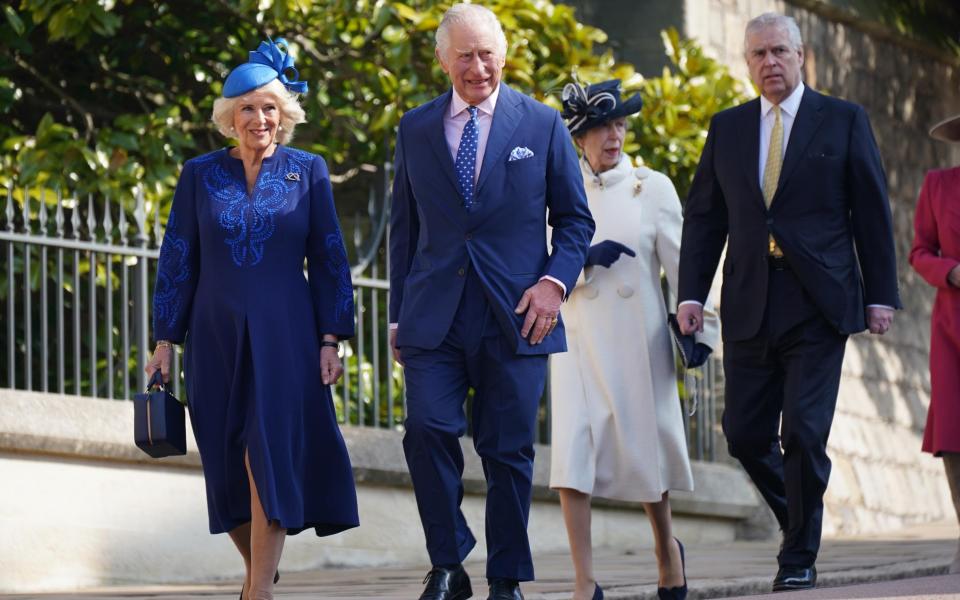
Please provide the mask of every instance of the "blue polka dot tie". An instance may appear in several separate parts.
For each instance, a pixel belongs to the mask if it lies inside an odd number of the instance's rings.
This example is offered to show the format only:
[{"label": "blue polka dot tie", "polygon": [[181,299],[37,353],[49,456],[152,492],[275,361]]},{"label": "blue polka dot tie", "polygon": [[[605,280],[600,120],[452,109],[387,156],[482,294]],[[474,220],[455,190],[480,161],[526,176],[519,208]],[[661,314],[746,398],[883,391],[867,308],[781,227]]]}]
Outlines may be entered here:
[{"label": "blue polka dot tie", "polygon": [[455,163],[457,178],[464,201],[464,206],[469,209],[472,205],[474,197],[474,182],[477,154],[479,132],[478,121],[478,107],[470,106],[466,109],[469,111],[470,117],[464,127]]}]

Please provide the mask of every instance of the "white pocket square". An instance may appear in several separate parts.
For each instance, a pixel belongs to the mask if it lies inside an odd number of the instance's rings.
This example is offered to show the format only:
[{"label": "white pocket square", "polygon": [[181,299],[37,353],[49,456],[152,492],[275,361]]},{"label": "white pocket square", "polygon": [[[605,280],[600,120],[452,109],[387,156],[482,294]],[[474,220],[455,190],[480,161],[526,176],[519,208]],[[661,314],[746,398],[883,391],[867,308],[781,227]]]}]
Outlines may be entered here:
[{"label": "white pocket square", "polygon": [[525,159],[529,158],[534,156],[534,152],[528,148],[519,146],[514,148],[511,152],[509,157],[508,162]]}]

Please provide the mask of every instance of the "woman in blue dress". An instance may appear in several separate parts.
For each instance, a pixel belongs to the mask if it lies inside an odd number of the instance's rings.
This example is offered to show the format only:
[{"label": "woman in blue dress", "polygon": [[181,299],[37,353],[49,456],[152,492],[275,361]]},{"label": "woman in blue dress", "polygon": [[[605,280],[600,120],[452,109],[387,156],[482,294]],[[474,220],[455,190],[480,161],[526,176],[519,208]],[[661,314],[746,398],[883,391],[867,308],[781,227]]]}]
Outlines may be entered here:
[{"label": "woman in blue dress", "polygon": [[239,144],[186,161],[178,183],[162,244],[153,307],[154,354],[147,367],[148,376],[159,368],[166,382],[170,377],[172,345],[183,343],[188,406],[203,465],[211,533],[228,532],[243,558],[247,571],[240,598],[270,598],[285,537],[312,527],[320,537],[358,526],[356,495],[350,462],[336,420],[330,388],[342,374],[337,342],[354,334],[353,289],[341,231],[336,217],[328,169],[322,157],[287,147],[295,126],[305,120],[296,95],[306,91],[306,83],[298,81],[292,58],[276,42],[265,42],[226,78],[222,97],[214,103],[213,119],[222,133]]}]

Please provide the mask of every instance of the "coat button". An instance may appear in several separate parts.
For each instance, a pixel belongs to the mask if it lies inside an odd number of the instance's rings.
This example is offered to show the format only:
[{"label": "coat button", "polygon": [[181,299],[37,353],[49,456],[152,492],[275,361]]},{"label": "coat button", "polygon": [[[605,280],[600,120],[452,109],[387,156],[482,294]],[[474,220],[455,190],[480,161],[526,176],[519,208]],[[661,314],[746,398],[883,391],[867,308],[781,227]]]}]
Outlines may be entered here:
[{"label": "coat button", "polygon": [[461,267],[462,268],[459,268],[457,272],[459,276],[463,277],[465,274],[465,269]]},{"label": "coat button", "polygon": [[581,293],[588,299],[592,299],[596,298],[599,294],[599,290],[595,286],[591,285],[586,285],[581,288]]},{"label": "coat button", "polygon": [[465,235],[465,239],[466,241],[470,241],[474,238],[472,238],[472,234],[468,233]]},{"label": "coat button", "polygon": [[634,295],[634,289],[628,285],[624,285],[619,287],[617,291],[618,295],[623,298],[628,298]]}]

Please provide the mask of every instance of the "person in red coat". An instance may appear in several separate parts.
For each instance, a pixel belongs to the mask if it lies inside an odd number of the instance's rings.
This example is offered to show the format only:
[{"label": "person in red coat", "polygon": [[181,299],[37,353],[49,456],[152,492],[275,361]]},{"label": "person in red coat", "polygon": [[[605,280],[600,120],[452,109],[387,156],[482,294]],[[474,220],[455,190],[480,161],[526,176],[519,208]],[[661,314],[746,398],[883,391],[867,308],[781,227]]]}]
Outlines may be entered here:
[{"label": "person in red coat", "polygon": [[[915,216],[915,235],[909,259],[913,268],[937,290],[931,321],[931,347],[930,351],[931,397],[922,450],[942,457],[955,509],[960,521],[960,368],[960,287],[960,165],[952,168],[928,171],[924,179]],[[960,142],[960,114],[933,126],[929,134],[936,139],[951,142]],[[960,546],[950,568],[950,573],[960,573]]]}]

